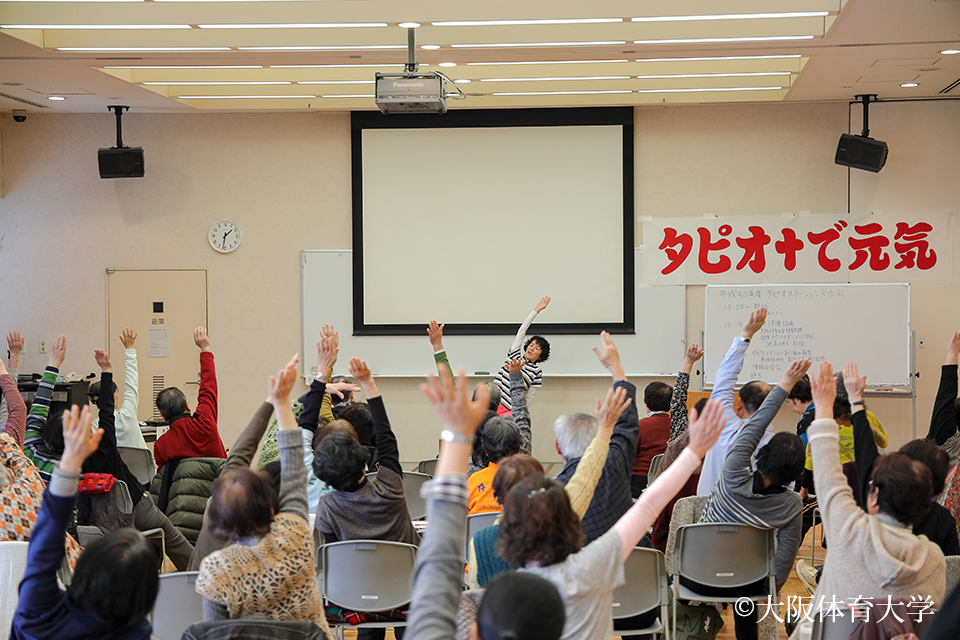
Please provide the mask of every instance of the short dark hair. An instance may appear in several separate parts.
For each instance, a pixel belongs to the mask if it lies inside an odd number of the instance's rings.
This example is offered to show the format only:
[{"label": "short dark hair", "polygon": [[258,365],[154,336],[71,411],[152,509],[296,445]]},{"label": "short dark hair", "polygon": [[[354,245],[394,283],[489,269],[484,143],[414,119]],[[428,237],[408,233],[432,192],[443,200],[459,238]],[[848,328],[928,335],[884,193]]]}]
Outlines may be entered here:
[{"label": "short dark hair", "polygon": [[483,447],[485,454],[490,462],[497,463],[503,458],[520,452],[522,441],[521,435],[518,425],[511,418],[498,416],[487,421],[482,436]]},{"label": "short dark hair", "polygon": [[[90,385],[88,390],[87,395],[92,403],[97,404],[99,399],[101,387],[101,381],[96,381]],[[112,388],[111,393],[117,393],[118,388],[115,382],[111,381],[111,386]]]},{"label": "short dark hair", "polygon": [[757,453],[756,467],[759,472],[777,486],[785,486],[798,479],[803,471],[806,457],[804,445],[800,437],[795,434],[784,432],[775,434]]},{"label": "short dark hair", "polygon": [[535,458],[527,454],[515,454],[502,459],[498,464],[497,470],[492,483],[492,488],[494,497],[498,503],[502,504],[509,492],[520,480],[535,474],[544,475],[544,469],[541,463]]},{"label": "short dark hair", "polygon": [[51,411],[44,423],[41,429],[41,437],[45,445],[50,449],[58,453],[62,454],[64,450],[63,425],[63,420],[64,410],[60,409],[61,410]]},{"label": "short dark hair", "polygon": [[352,402],[343,407],[337,415],[337,419],[346,421],[352,426],[358,440],[361,444],[366,445],[372,444],[374,440],[374,434],[373,419],[369,407],[366,403]]},{"label": "short dark hair", "polygon": [[930,470],[921,462],[913,460],[901,453],[893,453],[879,456],[874,463],[871,479],[871,491],[875,488],[878,492],[877,499],[880,512],[890,515],[904,525],[911,526],[920,519],[930,507],[929,500],[918,499],[918,496],[932,496],[932,483]]},{"label": "short dark hair", "polygon": [[158,550],[137,530],[130,528],[122,528],[94,541],[85,548],[79,557],[71,583],[67,589],[67,598],[73,604],[93,614],[101,621],[117,628],[133,625],[143,620],[153,607],[159,590],[159,579],[157,570]]},{"label": "short dark hair", "polygon": [[561,562],[568,556],[580,550],[585,540],[579,518],[572,508],[564,486],[558,482],[540,475],[533,475],[521,480],[508,494],[505,501],[497,546],[498,555],[514,567],[522,567],[533,561],[546,567]]},{"label": "short dark hair", "polygon": [[671,386],[659,381],[655,381],[647,385],[644,390],[644,402],[647,408],[651,411],[669,411],[673,390]]},{"label": "short dark hair", "polygon": [[754,413],[759,409],[771,389],[763,382],[758,380],[754,380],[745,384],[740,390],[739,397],[745,408],[749,413]]},{"label": "short dark hair", "polygon": [[548,360],[550,355],[550,346],[548,341],[541,336],[534,336],[525,341],[523,348],[524,352],[531,342],[535,342],[541,349],[540,355],[536,361],[537,364]]},{"label": "short dark hair", "polygon": [[312,448],[315,450],[323,439],[334,433],[343,432],[356,439],[356,433],[352,425],[347,420],[337,419],[331,422],[328,422],[318,427],[313,436],[312,443]]},{"label": "short dark hair", "polygon": [[787,397],[788,400],[797,400],[808,404],[813,401],[809,377],[806,373],[801,379],[796,382]]},{"label": "short dark hair", "polygon": [[210,489],[211,495],[207,510],[210,516],[210,523],[219,534],[230,541],[235,541],[253,535],[264,535],[269,532],[273,516],[279,509],[279,501],[277,492],[266,474],[262,475],[246,467],[239,467],[222,475],[213,482]]},{"label": "short dark hair", "polygon": [[166,420],[172,419],[176,416],[187,412],[187,402],[184,394],[179,388],[173,387],[168,387],[159,392],[156,399],[156,405],[162,417]]},{"label": "short dark hair", "polygon": [[563,601],[555,586],[547,580],[534,574],[510,571],[501,573],[492,579],[487,586],[477,613],[476,621],[480,640],[502,640],[508,638],[527,640],[560,640],[565,623],[565,609]]},{"label": "short dark hair", "polygon": [[364,469],[369,461],[369,455],[367,449],[355,438],[341,431],[329,435],[322,440],[315,450],[312,464],[315,475],[326,484],[339,491],[353,492],[357,490],[362,479]]},{"label": "short dark hair", "polygon": [[932,497],[939,495],[944,489],[946,477],[950,470],[950,458],[948,453],[933,441],[925,439],[915,439],[902,446],[898,452],[925,465],[931,471],[932,489]]}]

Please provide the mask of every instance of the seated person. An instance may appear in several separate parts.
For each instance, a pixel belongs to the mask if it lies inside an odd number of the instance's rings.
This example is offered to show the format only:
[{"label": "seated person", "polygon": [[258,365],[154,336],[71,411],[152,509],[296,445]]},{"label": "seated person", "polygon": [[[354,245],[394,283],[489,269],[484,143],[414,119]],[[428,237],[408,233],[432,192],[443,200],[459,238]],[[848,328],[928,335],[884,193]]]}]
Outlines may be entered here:
[{"label": "seated person", "polygon": [[306,497],[306,477],[302,453],[302,437],[289,404],[289,395],[296,381],[298,356],[294,356],[283,370],[269,380],[269,401],[277,412],[279,425],[278,438],[281,456],[281,489],[279,497],[267,479],[246,467],[238,467],[220,476],[211,487],[211,497],[208,507],[211,525],[232,544],[207,556],[201,563],[195,589],[203,598],[204,620],[236,619],[251,614],[261,614],[280,620],[306,620],[314,622],[329,635],[318,587],[314,565],[314,544],[308,521]]},{"label": "seated person", "polygon": [[671,424],[669,411],[673,390],[669,385],[658,381],[646,385],[644,392],[644,402],[649,413],[639,421],[639,432],[636,456],[631,477],[631,495],[636,499],[647,485],[647,477],[653,457],[663,453],[670,435]]},{"label": "seated person", "polygon": [[[925,466],[898,453],[879,456],[874,463],[869,485],[865,491],[866,512],[855,503],[852,490],[843,474],[837,453],[839,442],[838,426],[833,417],[836,383],[830,363],[821,363],[818,373],[810,376],[812,393],[815,404],[815,420],[807,432],[814,457],[813,471],[825,535],[829,541],[823,573],[813,597],[813,602],[843,602],[859,598],[903,599],[909,602],[912,598],[931,599],[935,609],[941,606],[945,590],[945,560],[941,549],[925,537],[913,535],[910,527],[928,508],[926,502],[917,500],[917,496],[931,495],[930,472]],[[790,637],[795,640],[800,636],[799,626]]]},{"label": "seated person", "polygon": [[93,542],[81,554],[69,586],[65,592],[58,586],[57,573],[64,558],[64,531],[73,514],[79,478],[85,459],[97,450],[103,431],[91,432],[89,408],[71,410],[63,414],[63,455],[44,496],[28,550],[27,567],[19,588],[19,600],[9,636],[15,640],[150,640],[152,628],[146,617],[153,607],[159,588],[155,550],[138,531],[129,528],[121,529]]},{"label": "seated person", "polygon": [[[541,336],[536,336],[526,339],[526,332],[538,314],[546,308],[550,302],[550,297],[544,297],[537,304],[535,308],[522,324],[507,354],[507,362],[517,359],[522,359],[522,378],[528,404],[532,400],[537,388],[542,386],[542,373],[539,364],[546,361],[550,354],[550,347],[548,341]],[[505,365],[500,368],[495,381],[500,390],[501,405],[497,410],[498,414],[510,413],[512,409],[512,399],[510,395],[510,373]]]},{"label": "seated person", "polygon": [[[803,469],[804,449],[801,439],[795,434],[779,432],[757,452],[757,470],[752,469],[751,458],[768,425],[795,383],[802,377],[811,364],[809,360],[796,360],[789,366],[779,384],[768,393],[760,410],[748,421],[729,450],[719,479],[709,497],[700,519],[701,523],[739,523],[776,530],[776,556],[777,590],[781,590],[791,573],[801,540],[802,500],[789,487],[800,475]],[[756,607],[744,615],[735,608],[734,617],[737,640],[757,639],[758,635]],[[709,595],[737,595],[732,589],[717,589],[691,584],[691,588]]]},{"label": "seated person", "polygon": [[218,431],[217,420],[218,410],[216,374],[214,360],[206,330],[199,326],[194,333],[195,344],[200,348],[200,381],[197,411],[191,415],[183,392],[174,386],[164,389],[157,395],[156,404],[162,417],[169,425],[169,430],[158,439],[154,446],[154,456],[158,470],[168,461],[196,457],[226,458],[226,453]]},{"label": "seated person", "polygon": [[[124,358],[125,368],[123,402],[119,400],[117,386],[114,382],[110,391],[114,394],[115,418],[116,437],[118,446],[148,449],[139,425],[138,414],[139,393],[138,388],[138,370],[137,353],[135,347],[135,341],[138,335],[132,328],[125,328],[119,337],[124,347]],[[96,405],[101,391],[101,382],[95,382],[89,386],[88,394],[92,403]],[[94,428],[98,428],[98,418],[94,423]]]},{"label": "seated person", "polygon": [[[454,387],[452,377],[447,370],[441,370],[439,383],[432,374],[423,388],[443,419],[445,431],[441,434],[444,440],[435,479],[424,486],[431,532],[421,546],[414,571],[408,630],[411,637],[420,640],[453,640],[457,637],[458,611],[462,573],[461,550],[464,537],[467,499],[465,474],[473,435],[486,410],[486,390],[482,388],[474,400],[468,400],[466,379],[461,370],[458,389]],[[475,622],[471,624],[470,640],[504,640],[510,638],[528,640],[560,640],[565,620],[563,603],[555,587],[538,576],[507,571],[492,580],[481,601]]]},{"label": "seated person", "polygon": [[[8,355],[9,359],[6,371],[12,379],[15,385],[18,381],[18,374],[19,358],[25,344],[25,340],[16,329],[7,333]],[[0,424],[6,424],[8,421],[9,406],[4,396],[0,396]]]},{"label": "seated person", "polygon": [[59,461],[63,447],[61,422],[48,419],[55,386],[60,367],[65,357],[66,337],[61,334],[51,344],[48,357],[48,364],[39,382],[36,394],[27,417],[23,448],[24,454],[34,463],[45,485],[49,485],[53,471]]}]

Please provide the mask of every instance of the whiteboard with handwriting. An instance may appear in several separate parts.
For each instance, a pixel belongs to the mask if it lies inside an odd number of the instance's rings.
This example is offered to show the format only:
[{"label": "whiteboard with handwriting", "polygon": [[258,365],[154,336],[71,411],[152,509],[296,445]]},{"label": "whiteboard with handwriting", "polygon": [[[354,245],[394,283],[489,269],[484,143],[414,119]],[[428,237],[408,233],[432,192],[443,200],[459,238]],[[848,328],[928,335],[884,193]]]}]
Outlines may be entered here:
[{"label": "whiteboard with handwriting", "polygon": [[768,313],[765,325],[754,337],[746,353],[739,383],[757,379],[772,383],[779,381],[786,366],[794,359],[809,358],[816,364],[825,360],[831,362],[836,370],[842,369],[850,359],[856,361],[861,375],[867,375],[868,386],[905,387],[911,384],[910,285],[906,284],[820,284],[816,285],[778,285],[706,286],[704,368],[707,384],[714,384],[718,366],[753,309],[766,306]]}]

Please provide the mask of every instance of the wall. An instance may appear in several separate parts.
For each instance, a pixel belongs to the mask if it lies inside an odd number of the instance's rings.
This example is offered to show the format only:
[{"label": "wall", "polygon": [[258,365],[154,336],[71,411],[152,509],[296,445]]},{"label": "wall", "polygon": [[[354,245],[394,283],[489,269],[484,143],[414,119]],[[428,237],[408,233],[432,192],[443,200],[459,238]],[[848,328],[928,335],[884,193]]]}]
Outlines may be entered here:
[{"label": "wall", "polygon": [[[350,247],[350,177],[349,116],[345,114],[136,114],[124,115],[125,143],[145,147],[145,179],[99,180],[95,158],[96,149],[113,143],[113,118],[107,115],[31,115],[24,124],[1,115],[3,197],[0,204],[0,329],[22,329],[30,340],[20,370],[41,370],[46,358],[37,354],[37,341],[64,332],[70,339],[65,371],[95,371],[91,352],[105,343],[105,268],[208,268],[210,331],[217,359],[221,393],[221,431],[228,446],[265,396],[266,381],[301,344],[299,252],[303,249],[332,249]],[[831,162],[839,134],[847,128],[847,104],[768,104],[637,108],[637,215],[766,214],[803,210],[821,214],[847,210],[847,171]],[[380,384],[399,437],[405,463],[436,455],[437,419],[421,397],[416,380],[387,379]],[[601,379],[548,378],[532,406],[536,456],[557,461],[552,445],[552,421],[563,411],[590,411],[609,383]],[[930,333],[930,346],[922,355],[920,423],[927,421],[950,310],[956,318],[957,284],[953,282],[914,299],[914,321]],[[210,222],[224,217],[236,220],[245,232],[242,247],[223,257],[208,247],[205,234]],[[929,161],[904,135],[879,179],[893,191],[911,193],[894,161],[898,154],[912,165]],[[910,439],[902,415],[909,402],[889,400],[874,404],[883,418],[890,414],[895,444]],[[687,338],[697,341],[703,322],[703,287],[688,287]],[[935,201],[957,201],[956,193],[939,184],[923,186]],[[777,420],[778,428],[791,429],[795,419],[784,410]]]}]

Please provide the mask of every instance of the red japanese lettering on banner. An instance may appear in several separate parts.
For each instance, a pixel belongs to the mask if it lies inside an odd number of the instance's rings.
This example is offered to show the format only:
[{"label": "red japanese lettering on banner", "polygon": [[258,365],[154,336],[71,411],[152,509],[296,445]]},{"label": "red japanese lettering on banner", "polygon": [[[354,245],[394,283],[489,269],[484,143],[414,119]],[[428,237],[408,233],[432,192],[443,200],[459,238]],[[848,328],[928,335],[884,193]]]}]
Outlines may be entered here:
[{"label": "red japanese lettering on banner", "polygon": [[826,252],[829,245],[840,238],[841,232],[847,225],[846,221],[841,220],[834,224],[833,227],[825,231],[818,233],[811,232],[807,234],[808,239],[811,243],[820,245],[818,253],[818,264],[825,270],[831,272],[837,272],[841,267],[841,260],[828,257]]},{"label": "red japanese lettering on banner", "polygon": [[[664,230],[664,239],[658,249],[664,250],[670,263],[660,272],[664,275],[667,275],[679,268],[689,255],[693,246],[693,238],[688,234],[678,234],[675,228],[667,227]],[[673,248],[679,245],[679,249]]]},{"label": "red japanese lettering on banner", "polygon": [[802,240],[798,238],[795,230],[790,228],[785,228],[780,230],[784,240],[778,241],[774,244],[776,252],[784,256],[784,268],[788,271],[793,271],[796,267],[797,261],[796,254],[803,248],[804,244]]},{"label": "red japanese lettering on banner", "polygon": [[900,261],[895,265],[895,269],[910,268],[916,267],[922,270],[929,270],[937,264],[937,255],[935,251],[929,248],[928,235],[934,229],[929,223],[921,222],[911,226],[907,223],[900,222],[896,224],[897,229],[894,240],[900,240],[904,242],[895,242],[894,248],[900,255]]},{"label": "red japanese lettering on banner", "polygon": [[[720,237],[716,242],[711,241],[711,230],[700,226],[697,230],[700,238],[700,243],[698,255],[698,266],[703,273],[712,274],[716,274],[725,272],[729,270],[731,266],[731,262],[730,258],[724,255],[720,255],[715,263],[710,261],[709,253],[712,251],[722,251],[730,246],[730,241]],[[731,225],[722,225],[717,232],[722,236],[729,235],[732,231]]]},{"label": "red japanese lettering on banner", "polygon": [[858,234],[870,236],[863,238],[849,238],[849,244],[856,252],[855,261],[850,265],[849,270],[856,270],[869,261],[869,268],[874,271],[882,271],[889,267],[890,259],[884,248],[890,245],[890,239],[878,234],[882,233],[882,225],[878,223],[871,223],[864,225],[857,225],[853,228]]},{"label": "red japanese lettering on banner", "polygon": [[764,252],[764,247],[771,242],[770,236],[766,234],[763,228],[759,226],[750,226],[748,229],[752,235],[747,238],[736,238],[736,242],[744,251],[743,256],[736,266],[736,270],[742,270],[748,263],[751,270],[755,273],[761,273],[764,271],[766,264]]}]

